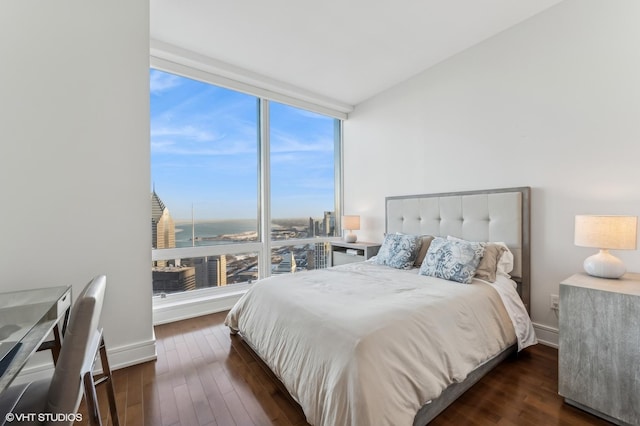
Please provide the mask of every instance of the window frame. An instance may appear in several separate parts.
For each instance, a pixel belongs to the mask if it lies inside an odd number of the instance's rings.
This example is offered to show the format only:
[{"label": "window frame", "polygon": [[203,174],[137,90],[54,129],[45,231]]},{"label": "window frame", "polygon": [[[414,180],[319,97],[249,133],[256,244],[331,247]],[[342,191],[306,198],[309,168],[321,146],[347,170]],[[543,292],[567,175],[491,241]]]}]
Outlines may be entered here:
[{"label": "window frame", "polygon": [[[271,241],[271,232],[270,129],[269,101],[274,101],[334,118],[334,205],[337,229],[341,229],[340,222],[343,200],[343,121],[346,117],[346,113],[330,110],[323,106],[269,91],[204,71],[204,66],[198,67],[151,56],[150,68],[247,94],[258,98],[258,174],[258,194],[257,205],[258,241],[218,245],[176,248],[152,249],[152,261],[223,255],[243,254],[249,252],[258,253],[258,280],[271,276],[271,264],[270,259],[272,249],[293,244],[297,245],[340,240],[340,236]],[[227,286],[204,288],[182,292],[152,296],[154,310],[165,305],[185,302],[246,291],[252,283],[236,283]]]}]

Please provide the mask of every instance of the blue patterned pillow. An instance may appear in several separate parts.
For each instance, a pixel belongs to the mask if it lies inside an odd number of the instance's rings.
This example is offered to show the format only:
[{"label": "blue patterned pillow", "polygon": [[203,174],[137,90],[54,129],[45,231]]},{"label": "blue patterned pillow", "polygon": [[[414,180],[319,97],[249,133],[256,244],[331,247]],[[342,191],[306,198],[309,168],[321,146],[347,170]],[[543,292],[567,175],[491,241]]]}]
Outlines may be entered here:
[{"label": "blue patterned pillow", "polygon": [[484,254],[484,244],[477,242],[473,242],[458,240],[447,240],[443,238],[437,237],[432,241],[418,274],[436,277],[467,284],[471,283],[475,274],[480,261]]},{"label": "blue patterned pillow", "polygon": [[422,240],[420,236],[396,233],[394,234],[387,234],[382,244],[374,261],[377,264],[390,266],[399,269],[409,269],[412,267],[421,245]]}]

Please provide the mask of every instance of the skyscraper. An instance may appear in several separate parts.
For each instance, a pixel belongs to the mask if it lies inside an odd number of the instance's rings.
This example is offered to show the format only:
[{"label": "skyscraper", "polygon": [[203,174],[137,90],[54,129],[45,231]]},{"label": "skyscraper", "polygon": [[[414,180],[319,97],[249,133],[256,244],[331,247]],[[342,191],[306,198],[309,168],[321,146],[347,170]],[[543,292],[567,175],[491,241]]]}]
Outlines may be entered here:
[{"label": "skyscraper", "polygon": [[196,285],[195,268],[184,266],[167,266],[165,267],[156,267],[152,268],[153,290],[154,294],[180,292],[196,289]]},{"label": "skyscraper", "polygon": [[315,244],[315,248],[314,265],[315,269],[323,269],[329,267],[328,257],[330,254],[330,242],[319,242]]},{"label": "skyscraper", "polygon": [[161,200],[155,191],[151,195],[151,201],[152,213],[151,217],[152,229],[152,248],[175,248],[175,224],[170,214],[168,209]]},{"label": "skyscraper", "polygon": [[208,274],[208,280],[209,286],[223,286],[227,285],[227,264],[225,255],[218,256],[212,256],[207,258]]},{"label": "skyscraper", "polygon": [[[151,204],[152,212],[151,216],[152,236],[152,248],[156,249],[169,248],[175,248],[175,224],[167,208],[154,190],[151,195]],[[165,261],[159,261],[153,266],[166,266],[167,262]]]},{"label": "skyscraper", "polygon": [[308,232],[308,237],[315,237],[316,235],[315,228],[315,224],[313,218],[310,217],[309,219]]},{"label": "skyscraper", "polygon": [[227,262],[226,255],[221,255],[217,256],[212,256],[193,258],[185,258],[181,259],[182,266],[192,266],[195,270],[195,278],[196,288],[203,288],[217,286],[223,286],[227,284]]},{"label": "skyscraper", "polygon": [[335,212],[329,211],[325,211],[324,214],[323,222],[324,230],[324,236],[334,236],[335,226]]},{"label": "skyscraper", "polygon": [[296,272],[297,265],[294,256],[293,252],[288,252],[283,255],[283,259],[273,271],[273,273],[291,273]]}]

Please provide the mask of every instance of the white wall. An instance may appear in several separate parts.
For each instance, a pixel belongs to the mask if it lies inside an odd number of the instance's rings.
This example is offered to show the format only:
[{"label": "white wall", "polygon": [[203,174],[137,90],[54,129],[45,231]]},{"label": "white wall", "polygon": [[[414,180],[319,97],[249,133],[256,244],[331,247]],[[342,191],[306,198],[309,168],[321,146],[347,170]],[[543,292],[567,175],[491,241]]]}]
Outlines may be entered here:
[{"label": "white wall", "polygon": [[149,169],[149,2],[121,0],[102,2],[76,0],[48,2],[23,0],[2,2],[0,9],[0,172],[2,191],[0,198],[0,223],[2,227],[0,242],[0,291],[73,284],[73,293],[77,295],[93,275],[107,274],[107,291],[102,320],[112,363],[116,366],[155,357],[151,303]]},{"label": "white wall", "polygon": [[[384,196],[394,195],[523,186],[532,186],[532,319],[544,327],[557,328],[557,317],[549,308],[549,295],[557,293],[562,279],[582,269],[582,260],[596,251],[573,246],[573,223],[575,214],[613,214],[640,215],[640,28],[640,1],[568,0],[357,106],[345,124],[345,213],[363,215],[359,239],[381,241],[384,230]],[[616,251],[631,271],[640,271],[640,251]]]}]

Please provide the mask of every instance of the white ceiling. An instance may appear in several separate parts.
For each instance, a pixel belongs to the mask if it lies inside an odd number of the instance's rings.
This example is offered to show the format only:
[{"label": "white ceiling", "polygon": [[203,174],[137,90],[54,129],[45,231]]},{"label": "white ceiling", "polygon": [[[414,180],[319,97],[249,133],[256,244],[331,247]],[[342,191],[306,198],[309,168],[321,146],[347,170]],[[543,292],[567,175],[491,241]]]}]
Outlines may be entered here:
[{"label": "white ceiling", "polygon": [[303,0],[150,0],[151,15],[150,30],[152,40],[164,42],[228,64],[349,105],[354,105],[556,4],[562,0],[320,0],[315,1]]}]

